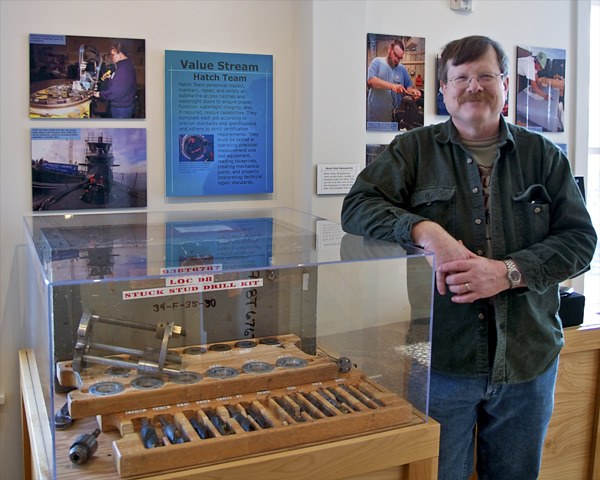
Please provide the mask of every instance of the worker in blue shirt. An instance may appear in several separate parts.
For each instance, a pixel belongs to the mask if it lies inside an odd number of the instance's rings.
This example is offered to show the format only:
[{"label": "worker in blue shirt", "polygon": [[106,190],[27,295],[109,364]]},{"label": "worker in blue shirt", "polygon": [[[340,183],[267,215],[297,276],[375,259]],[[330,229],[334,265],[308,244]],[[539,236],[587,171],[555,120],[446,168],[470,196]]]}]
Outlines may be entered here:
[{"label": "worker in blue shirt", "polygon": [[400,106],[403,96],[407,94],[419,99],[422,93],[415,87],[405,66],[400,63],[404,55],[404,46],[402,40],[394,39],[390,44],[387,57],[375,57],[369,65],[367,75],[368,96],[367,103],[367,122],[392,122],[394,109]]},{"label": "worker in blue shirt", "polygon": [[94,95],[110,102],[110,113],[112,118],[132,118],[134,113],[137,85],[135,69],[131,60],[127,55],[126,47],[120,43],[113,44],[110,51],[115,68],[108,82],[108,84],[103,90],[95,92]]}]

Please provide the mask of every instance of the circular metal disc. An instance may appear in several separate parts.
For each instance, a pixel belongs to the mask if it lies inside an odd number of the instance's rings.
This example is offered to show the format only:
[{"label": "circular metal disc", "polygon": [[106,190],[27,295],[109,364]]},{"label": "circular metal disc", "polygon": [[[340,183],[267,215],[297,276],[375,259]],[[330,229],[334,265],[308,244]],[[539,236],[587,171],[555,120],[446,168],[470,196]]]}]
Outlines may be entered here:
[{"label": "circular metal disc", "polygon": [[280,340],[275,337],[268,337],[260,340],[261,345],[262,344],[271,345],[277,345],[281,344]]},{"label": "circular metal disc", "polygon": [[101,396],[105,396],[114,395],[124,391],[125,387],[122,383],[118,382],[110,381],[104,382],[99,382],[90,386],[89,391],[92,395]]},{"label": "circular metal disc", "polygon": [[234,346],[237,348],[253,348],[257,346],[257,343],[253,341],[247,340],[241,340],[237,342],[236,342]]},{"label": "circular metal disc", "polygon": [[130,384],[133,388],[140,389],[154,389],[162,387],[165,383],[163,380],[158,378],[145,376],[140,376],[133,380]]},{"label": "circular metal disc", "polygon": [[168,342],[171,336],[172,331],[174,326],[174,322],[169,322],[164,330],[160,349],[158,358],[158,362],[159,372],[164,367],[166,360],[167,353],[168,347]]},{"label": "circular metal disc", "polygon": [[208,349],[212,351],[227,351],[231,350],[231,346],[227,344],[214,344],[210,346],[209,347]]},{"label": "circular metal disc", "polygon": [[242,371],[245,373],[266,373],[271,371],[275,368],[271,364],[264,362],[254,361],[245,363],[242,367]]},{"label": "circular metal disc", "polygon": [[184,372],[186,371],[180,373],[169,378],[171,382],[179,384],[191,384],[199,382],[203,378],[200,374],[193,372]]},{"label": "circular metal disc", "polygon": [[304,359],[296,357],[281,357],[276,362],[276,366],[288,368],[296,368],[305,367],[308,363],[308,361]]},{"label": "circular metal disc", "polygon": [[205,353],[206,353],[206,348],[202,347],[192,346],[193,347],[188,347],[183,350],[184,355],[185,354],[192,355],[199,355]]},{"label": "circular metal disc", "polygon": [[218,366],[210,368],[206,372],[206,376],[213,378],[217,378],[222,379],[231,378],[236,376],[240,373],[235,368],[223,366]]}]

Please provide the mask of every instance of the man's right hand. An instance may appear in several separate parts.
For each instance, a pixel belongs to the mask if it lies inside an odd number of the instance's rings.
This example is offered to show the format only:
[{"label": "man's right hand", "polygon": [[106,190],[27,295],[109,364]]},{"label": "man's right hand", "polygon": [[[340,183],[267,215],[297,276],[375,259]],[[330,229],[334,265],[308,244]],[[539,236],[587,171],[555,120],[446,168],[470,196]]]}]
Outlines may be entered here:
[{"label": "man's right hand", "polygon": [[[465,247],[461,241],[455,239],[438,224],[431,221],[422,221],[413,225],[411,235],[414,243],[435,254],[438,265],[456,260],[465,260],[471,257],[472,253]],[[452,272],[436,272],[436,286],[440,295],[446,294],[446,276]]]}]

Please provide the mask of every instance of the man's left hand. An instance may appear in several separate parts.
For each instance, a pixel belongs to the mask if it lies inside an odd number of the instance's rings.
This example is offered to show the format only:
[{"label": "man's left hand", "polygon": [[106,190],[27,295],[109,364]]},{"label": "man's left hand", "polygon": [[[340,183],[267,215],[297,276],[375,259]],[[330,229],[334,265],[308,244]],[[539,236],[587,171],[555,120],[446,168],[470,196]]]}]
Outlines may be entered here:
[{"label": "man's left hand", "polygon": [[445,274],[446,282],[449,291],[454,294],[451,300],[456,303],[471,303],[478,299],[491,297],[502,291],[510,288],[510,283],[507,277],[507,269],[504,262],[475,255],[471,251],[470,258],[463,260],[456,260],[441,264],[437,268],[437,272]]}]

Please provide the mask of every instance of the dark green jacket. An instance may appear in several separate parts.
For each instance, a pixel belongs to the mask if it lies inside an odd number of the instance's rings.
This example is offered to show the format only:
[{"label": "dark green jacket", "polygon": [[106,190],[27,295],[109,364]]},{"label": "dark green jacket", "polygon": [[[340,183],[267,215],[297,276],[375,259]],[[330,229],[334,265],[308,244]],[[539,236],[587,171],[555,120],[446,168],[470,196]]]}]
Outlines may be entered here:
[{"label": "dark green jacket", "polygon": [[[453,304],[449,294],[441,296],[435,291],[433,319],[432,369],[443,373],[467,376],[491,375],[494,383],[508,383],[528,381],[543,373],[557,356],[563,344],[562,326],[558,316],[559,300],[558,283],[586,271],[593,256],[597,239],[592,223],[570,169],[568,160],[558,147],[543,136],[507,123],[500,117],[500,158],[495,162],[491,180],[490,219],[493,259],[514,258],[524,275],[529,287],[501,292],[490,301],[485,299],[469,304]],[[412,243],[410,232],[414,223],[427,219],[437,222],[472,251],[480,255],[486,251],[485,214],[480,176],[476,163],[462,145],[452,121],[415,129],[397,136],[380,156],[361,172],[344,201],[342,209],[342,225],[346,232],[402,243]]]}]

